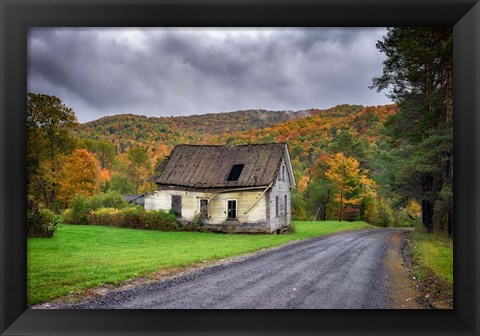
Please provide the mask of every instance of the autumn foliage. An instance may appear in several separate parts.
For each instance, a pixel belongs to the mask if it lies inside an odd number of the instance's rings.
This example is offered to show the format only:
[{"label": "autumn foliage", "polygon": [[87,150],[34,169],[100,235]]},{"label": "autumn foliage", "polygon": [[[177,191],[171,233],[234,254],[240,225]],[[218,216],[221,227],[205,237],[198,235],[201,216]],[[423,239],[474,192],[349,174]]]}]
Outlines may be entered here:
[{"label": "autumn foliage", "polygon": [[[156,166],[166,158],[175,145],[184,143],[199,144],[228,144],[233,145],[253,143],[284,142],[288,144],[298,190],[292,198],[293,217],[304,219],[327,219],[340,218],[339,210],[345,207],[351,207],[360,211],[360,218],[374,218],[377,194],[369,164],[368,156],[384,138],[381,132],[384,122],[397,112],[395,105],[366,107],[358,105],[340,105],[326,110],[313,109],[294,112],[254,110],[186,117],[164,118],[151,118],[135,115],[120,115],[102,118],[73,128],[72,148],[66,148],[57,157],[53,170],[51,160],[43,160],[37,169],[38,175],[45,183],[44,192],[50,193],[53,185],[62,207],[69,206],[76,195],[88,196],[100,192],[116,191],[121,194],[143,193],[156,190],[156,185],[147,181],[149,177],[154,176]],[[341,175],[342,169],[344,174],[342,183]],[[38,180],[31,178],[32,184]]]},{"label": "autumn foliage", "polygon": [[85,149],[77,149],[72,152],[72,154],[64,158],[61,170],[61,178],[59,181],[60,188],[59,193],[59,199],[69,205],[76,195],[90,196],[99,191],[98,183],[98,179],[100,171],[98,163],[95,157]]}]

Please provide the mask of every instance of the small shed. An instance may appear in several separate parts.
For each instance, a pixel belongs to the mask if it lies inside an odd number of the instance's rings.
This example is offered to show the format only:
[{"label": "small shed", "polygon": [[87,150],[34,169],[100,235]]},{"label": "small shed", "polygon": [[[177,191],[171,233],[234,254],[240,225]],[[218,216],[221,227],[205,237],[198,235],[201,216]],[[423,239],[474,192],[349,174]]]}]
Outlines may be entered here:
[{"label": "small shed", "polygon": [[176,145],[170,155],[160,166],[153,181],[158,185],[158,190],[145,196],[144,201],[145,209],[174,210],[178,221],[185,224],[198,223],[216,231],[227,232],[255,232],[270,233],[283,231],[291,223],[291,189],[296,186],[287,146],[283,143],[253,144],[237,146],[217,145]]},{"label": "small shed", "polygon": [[128,203],[132,203],[143,206],[145,205],[145,195],[143,194],[126,194],[128,195],[123,195],[123,197]]}]

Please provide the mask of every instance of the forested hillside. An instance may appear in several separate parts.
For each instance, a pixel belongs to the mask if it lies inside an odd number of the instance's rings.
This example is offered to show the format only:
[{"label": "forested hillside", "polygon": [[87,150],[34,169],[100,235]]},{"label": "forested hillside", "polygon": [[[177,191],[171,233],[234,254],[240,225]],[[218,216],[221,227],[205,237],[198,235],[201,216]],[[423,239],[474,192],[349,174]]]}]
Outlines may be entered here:
[{"label": "forested hillside", "polygon": [[313,114],[316,110],[298,111],[287,111],[244,110],[245,111],[225,112],[210,114],[175,117],[149,117],[131,114],[125,115],[117,115],[105,117],[77,126],[76,131],[79,137],[90,139],[107,139],[115,144],[120,153],[126,152],[129,148],[139,145],[149,146],[160,145],[171,146],[180,143],[200,142],[206,140],[205,135],[220,135],[226,133],[256,129],[262,129],[280,122],[292,120]]},{"label": "forested hillside", "polygon": [[367,107],[351,105],[340,105],[326,110],[314,109],[294,112],[288,111],[276,111],[252,110],[213,114],[163,118],[149,117],[134,115],[118,115],[106,117],[77,126],[74,131],[78,138],[83,139],[88,142],[107,140],[115,145],[116,154],[122,154],[137,146],[141,146],[146,149],[149,157],[152,162],[167,155],[174,145],[183,143],[198,144],[212,143],[217,144],[237,144],[271,142],[286,142],[290,145],[292,152],[300,161],[305,162],[309,152],[313,154],[323,148],[336,136],[338,129],[352,128],[352,134],[359,134],[364,142],[373,142],[379,135],[386,117],[394,113],[395,109],[394,105],[379,107]]}]

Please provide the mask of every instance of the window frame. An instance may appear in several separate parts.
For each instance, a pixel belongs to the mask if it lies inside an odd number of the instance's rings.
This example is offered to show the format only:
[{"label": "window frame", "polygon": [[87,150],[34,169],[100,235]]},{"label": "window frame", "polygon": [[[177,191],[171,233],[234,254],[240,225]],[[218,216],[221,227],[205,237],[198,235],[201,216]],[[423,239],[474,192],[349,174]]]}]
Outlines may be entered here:
[{"label": "window frame", "polygon": [[[226,208],[226,212],[227,220],[238,220],[238,207],[239,209],[238,203],[238,199],[226,199],[226,204],[225,202]],[[229,204],[229,202],[235,202],[235,217],[230,217]]]},{"label": "window frame", "polygon": [[[207,205],[207,208],[210,202],[210,199],[208,198],[199,198],[198,207],[199,214],[201,213],[202,209],[201,205],[202,201],[206,201],[207,203],[206,207]],[[208,207],[206,211],[201,218],[204,219],[208,219],[209,217],[209,210]]]}]

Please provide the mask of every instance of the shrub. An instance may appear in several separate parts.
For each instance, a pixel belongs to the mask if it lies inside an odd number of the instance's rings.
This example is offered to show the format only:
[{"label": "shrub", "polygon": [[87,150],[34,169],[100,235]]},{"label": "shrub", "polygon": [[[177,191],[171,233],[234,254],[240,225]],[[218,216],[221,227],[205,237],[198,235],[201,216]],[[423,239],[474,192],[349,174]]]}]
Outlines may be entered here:
[{"label": "shrub", "polygon": [[122,227],[126,228],[155,230],[162,231],[176,231],[180,229],[176,221],[175,214],[161,210],[150,210],[146,211],[140,206],[139,206],[122,209],[108,208],[103,208],[96,210],[90,212],[87,216],[88,223],[92,225],[98,225]]},{"label": "shrub", "polygon": [[93,211],[88,214],[88,223],[92,225],[115,226],[119,227],[123,226],[123,215],[121,211],[117,209],[113,208],[103,208]]},{"label": "shrub", "polygon": [[89,224],[89,216],[91,212],[103,208],[113,208],[122,209],[130,206],[118,192],[107,192],[88,197],[82,196],[77,196],[73,201],[69,211],[64,212],[64,219],[65,223],[74,224],[82,224],[86,225]]},{"label": "shrub", "polygon": [[416,219],[412,219],[405,210],[406,209],[400,209],[393,213],[394,223],[393,221],[393,226],[398,227],[414,227],[417,222],[421,222],[421,218]]},{"label": "shrub", "polygon": [[73,201],[69,212],[64,213],[64,219],[65,223],[74,224],[81,224],[85,225],[88,224],[88,220],[87,216],[89,211],[89,206],[87,197],[83,196],[77,196]]},{"label": "shrub", "polygon": [[171,212],[167,212],[160,210],[152,210],[148,211],[145,211],[144,216],[144,225],[146,229],[158,230],[163,231],[176,231],[180,228],[177,223],[175,214]]},{"label": "shrub", "polygon": [[143,217],[143,213],[146,211],[140,206],[134,206],[136,207],[127,208],[122,210],[123,219],[122,226],[123,227],[138,229],[142,229],[145,228]]},{"label": "shrub", "polygon": [[379,203],[378,216],[378,220],[376,224],[377,226],[388,227],[394,224],[394,212],[384,199],[382,198]]},{"label": "shrub", "polygon": [[360,214],[360,210],[359,209],[348,206],[344,209],[344,219],[350,222],[354,221],[358,219]]},{"label": "shrub", "polygon": [[69,223],[67,224],[73,223],[72,216],[72,212],[71,208],[66,208],[62,213],[63,223]]},{"label": "shrub", "polygon": [[121,209],[125,208],[129,206],[128,202],[124,200],[121,194],[117,192],[112,191],[110,192],[102,193],[94,195],[88,198],[89,206],[91,210],[96,210],[102,208],[114,208]]},{"label": "shrub", "polygon": [[284,232],[287,233],[295,233],[296,231],[296,227],[294,223],[292,222],[291,221],[290,225],[289,225],[286,227]]},{"label": "shrub", "polygon": [[28,237],[52,237],[57,228],[59,221],[58,217],[54,213],[48,209],[41,207],[38,203],[30,202],[28,206],[27,213],[27,233]]}]

